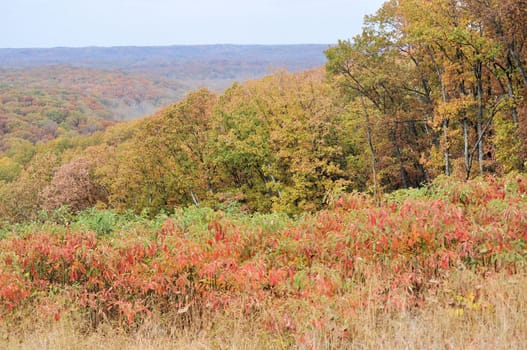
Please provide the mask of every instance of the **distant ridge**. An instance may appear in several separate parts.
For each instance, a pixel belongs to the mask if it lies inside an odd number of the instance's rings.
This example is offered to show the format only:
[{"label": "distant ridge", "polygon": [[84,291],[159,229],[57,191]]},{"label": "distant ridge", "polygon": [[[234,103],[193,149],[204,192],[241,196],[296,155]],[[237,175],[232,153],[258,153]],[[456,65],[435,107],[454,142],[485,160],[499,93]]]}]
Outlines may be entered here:
[{"label": "distant ridge", "polygon": [[[325,61],[324,51],[330,45],[316,44],[278,45],[245,45],[220,44],[216,45],[186,45],[142,47],[138,46],[103,47],[92,47],[72,48],[68,47],[42,48],[0,49],[0,68],[20,68],[47,65],[65,65],[103,69],[115,69],[135,73],[145,73],[172,78],[209,79],[212,73],[217,78],[228,79],[240,76],[250,78],[260,76],[267,73],[271,70],[283,68],[292,71],[299,71],[314,68],[322,65]],[[215,67],[219,68],[216,72],[210,70]]]},{"label": "distant ridge", "polygon": [[[325,61],[324,51],[329,45],[310,44],[304,45],[239,45],[222,44],[216,45],[139,47],[135,46],[112,47],[54,48],[0,49],[0,127],[0,151],[3,132],[11,135],[11,131],[2,131],[2,127],[15,120],[27,126],[8,130],[34,130],[20,136],[33,142],[56,137],[54,131],[58,126],[84,133],[99,127],[102,122],[135,118],[150,114],[159,108],[179,100],[191,91],[201,87],[220,92],[232,85],[235,81],[241,82],[262,77],[280,69],[296,72],[320,67]],[[92,119],[86,126],[70,125],[63,120],[69,115],[69,110],[80,110]],[[35,101],[35,106],[23,102],[30,99]]]}]

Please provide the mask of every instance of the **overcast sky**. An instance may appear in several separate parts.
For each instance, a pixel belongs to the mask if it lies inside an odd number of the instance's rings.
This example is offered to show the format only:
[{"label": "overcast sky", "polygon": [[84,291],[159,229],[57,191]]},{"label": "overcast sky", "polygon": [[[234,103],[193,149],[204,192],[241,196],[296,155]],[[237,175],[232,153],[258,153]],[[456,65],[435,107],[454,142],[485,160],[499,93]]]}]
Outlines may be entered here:
[{"label": "overcast sky", "polygon": [[0,47],[20,48],[24,47],[93,46],[202,44],[230,43],[235,44],[257,44],[334,43],[339,39],[350,38],[359,32],[364,14],[372,14],[382,4],[381,0],[185,0],[0,0]]}]

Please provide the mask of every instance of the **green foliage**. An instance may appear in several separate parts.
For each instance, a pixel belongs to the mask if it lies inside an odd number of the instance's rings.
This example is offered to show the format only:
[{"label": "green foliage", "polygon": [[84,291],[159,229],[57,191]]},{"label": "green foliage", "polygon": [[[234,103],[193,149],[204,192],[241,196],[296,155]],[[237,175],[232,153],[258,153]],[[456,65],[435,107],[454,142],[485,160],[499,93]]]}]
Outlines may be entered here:
[{"label": "green foliage", "polygon": [[30,142],[23,139],[17,138],[9,138],[5,141],[7,141],[8,148],[5,152],[6,156],[12,159],[21,165],[26,165],[32,159],[36,152],[35,147]]},{"label": "green foliage", "polygon": [[510,120],[502,118],[497,118],[495,122],[495,133],[493,141],[496,148],[495,156],[500,165],[505,173],[507,173],[515,170],[520,171],[523,169],[523,162],[525,158],[521,151],[522,149],[522,144],[524,141],[519,138],[511,137],[517,134],[517,126]]},{"label": "green foliage", "polygon": [[12,181],[17,178],[21,171],[21,166],[16,162],[10,158],[6,157],[2,157],[1,159],[0,157],[0,181],[4,181],[8,182]]},{"label": "green foliage", "polygon": [[384,197],[388,202],[392,202],[398,204],[402,203],[408,199],[421,199],[430,196],[429,188],[423,187],[425,188],[418,188],[400,189],[384,195]]},{"label": "green foliage", "polygon": [[52,222],[57,224],[66,226],[73,222],[74,218],[74,214],[69,206],[64,205],[52,211],[43,210],[39,212],[38,221],[43,222]]},{"label": "green foliage", "polygon": [[76,220],[76,224],[86,227],[87,229],[95,232],[99,235],[107,235],[112,233],[115,229],[117,222],[118,215],[110,210],[100,210],[93,208],[89,209],[80,213]]},{"label": "green foliage", "polygon": [[54,154],[50,153],[39,154],[33,158],[25,169],[21,172],[19,177],[8,183],[0,183],[0,198],[3,198],[0,202],[0,221],[5,221],[13,223],[26,221],[35,219],[39,210],[41,209],[41,204],[39,200],[39,195],[52,178],[55,167],[58,160]]}]

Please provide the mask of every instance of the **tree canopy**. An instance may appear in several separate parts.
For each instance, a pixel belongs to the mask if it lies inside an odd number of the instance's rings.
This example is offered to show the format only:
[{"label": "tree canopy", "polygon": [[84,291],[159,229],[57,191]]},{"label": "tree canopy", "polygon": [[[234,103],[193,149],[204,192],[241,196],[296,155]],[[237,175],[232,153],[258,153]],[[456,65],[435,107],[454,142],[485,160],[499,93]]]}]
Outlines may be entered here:
[{"label": "tree canopy", "polygon": [[[482,175],[524,171],[527,165],[527,61],[527,10],[524,1],[461,1],[393,0],[386,2],[374,15],[366,17],[362,33],[327,49],[325,67],[299,73],[279,71],[262,79],[233,84],[223,94],[201,89],[190,93],[182,100],[145,119],[111,126],[102,131],[83,136],[59,132],[51,142],[34,144],[15,124],[29,123],[23,118],[7,119],[0,114],[0,123],[10,134],[0,153],[1,216],[3,221],[18,221],[36,217],[39,210],[48,210],[65,205],[76,211],[94,205],[152,214],[190,205],[224,208],[235,205],[246,211],[277,211],[295,214],[320,210],[343,192],[368,191],[377,194],[402,188],[423,186],[441,175],[463,180]],[[66,106],[40,110],[47,117],[39,130],[58,130],[70,124],[80,129],[83,116]],[[17,103],[27,102],[27,109],[17,110],[30,116],[36,103],[47,98],[36,94],[16,96]],[[3,108],[9,108],[12,98],[5,96]]]}]

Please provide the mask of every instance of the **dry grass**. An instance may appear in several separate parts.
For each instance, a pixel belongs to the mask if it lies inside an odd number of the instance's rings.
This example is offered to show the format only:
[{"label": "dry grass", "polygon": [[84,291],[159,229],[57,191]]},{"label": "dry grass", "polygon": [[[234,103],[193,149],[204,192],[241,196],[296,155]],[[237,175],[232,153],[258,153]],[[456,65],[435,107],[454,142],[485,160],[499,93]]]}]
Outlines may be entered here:
[{"label": "dry grass", "polygon": [[[432,300],[421,310],[412,315],[408,313],[393,316],[387,319],[381,316],[376,325],[370,324],[365,328],[361,328],[353,344],[355,348],[427,349],[512,349],[527,348],[525,341],[527,337],[527,293],[525,289],[527,278],[523,277],[512,277],[506,280],[502,278],[490,281],[460,281],[457,285],[453,284],[450,291],[445,294],[454,296],[443,300]],[[368,333],[369,326],[376,330]]]},{"label": "dry grass", "polygon": [[[433,295],[427,295],[423,307],[408,312],[390,313],[382,311],[374,301],[343,324],[329,324],[323,329],[304,333],[303,344],[288,334],[275,334],[263,326],[257,318],[250,320],[242,316],[236,317],[219,316],[203,321],[200,327],[181,327],[153,316],[134,331],[125,331],[120,327],[102,324],[94,331],[86,331],[87,327],[82,318],[75,317],[73,313],[57,322],[31,319],[30,312],[20,316],[15,326],[8,327],[4,322],[0,329],[0,348],[7,349],[211,349],[382,349],[527,349],[527,275],[506,276],[502,275],[484,279],[468,272],[450,276]],[[335,330],[341,330],[344,326],[350,334],[347,338],[337,337]]]}]

